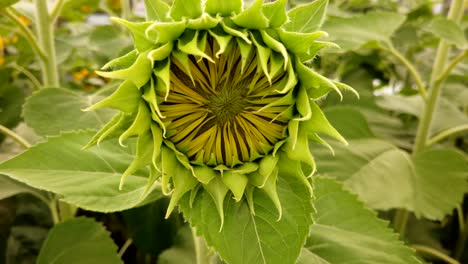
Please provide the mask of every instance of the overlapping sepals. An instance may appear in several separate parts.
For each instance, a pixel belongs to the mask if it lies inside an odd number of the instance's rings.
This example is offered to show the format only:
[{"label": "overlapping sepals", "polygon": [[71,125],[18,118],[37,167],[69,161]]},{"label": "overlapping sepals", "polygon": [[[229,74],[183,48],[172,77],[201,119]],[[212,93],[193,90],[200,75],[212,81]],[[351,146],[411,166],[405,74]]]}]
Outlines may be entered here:
[{"label": "overlapping sepals", "polygon": [[[278,210],[278,220],[282,214],[281,202],[275,190],[281,164],[289,160],[304,163],[296,168],[303,182],[312,193],[312,188],[307,177],[315,172],[315,163],[307,142],[311,140],[328,145],[319,135],[324,134],[346,143],[344,139],[330,124],[314,101],[324,96],[330,91],[353,90],[344,84],[328,79],[306,66],[306,62],[314,58],[319,50],[335,44],[317,40],[328,35],[319,29],[325,15],[326,0],[318,0],[286,12],[286,0],[264,4],[262,0],[256,0],[248,7],[239,0],[226,1],[210,0],[175,0],[171,7],[161,0],[145,0],[148,22],[133,23],[116,17],[113,21],[127,28],[134,38],[135,50],[106,64],[98,73],[104,77],[125,80],[111,96],[86,110],[92,110],[103,107],[110,107],[121,111],[110,122],[101,129],[86,147],[90,147],[108,138],[118,138],[123,147],[128,137],[138,137],[135,159],[122,177],[120,188],[128,175],[144,166],[150,166],[151,175],[148,184],[160,179],[164,194],[172,196],[168,210],[168,216],[184,195],[190,194],[192,202],[202,188],[212,197],[221,219],[221,229],[224,217],[224,203],[227,196],[239,201],[246,200],[252,213],[255,213],[252,191],[258,188],[264,191]],[[230,165],[223,164],[214,155],[206,159],[190,159],[171,139],[174,132],[168,129],[171,123],[167,118],[172,113],[163,112],[161,107],[174,91],[174,66],[185,72],[183,80],[187,86],[194,85],[200,73],[193,70],[194,61],[215,64],[223,54],[229,54],[234,49],[238,50],[241,74],[252,71],[251,63],[258,65],[256,74],[266,76],[265,83],[274,88],[275,96],[258,99],[257,113],[262,113],[274,123],[279,120],[286,122],[281,139],[271,145],[257,143],[258,149],[247,149],[243,146],[231,148],[233,152],[240,151],[249,159],[228,158]],[[227,143],[238,144],[234,138]],[[196,126],[197,121],[186,126]],[[183,111],[182,107],[173,111]],[[251,61],[255,53],[255,62]]]}]

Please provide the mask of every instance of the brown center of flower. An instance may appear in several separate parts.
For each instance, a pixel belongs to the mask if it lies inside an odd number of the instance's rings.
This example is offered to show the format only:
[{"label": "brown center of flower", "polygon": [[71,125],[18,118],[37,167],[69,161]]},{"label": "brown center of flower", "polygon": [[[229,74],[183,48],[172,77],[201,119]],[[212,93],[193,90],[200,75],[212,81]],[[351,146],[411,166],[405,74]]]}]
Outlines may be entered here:
[{"label": "brown center of flower", "polygon": [[204,58],[189,56],[189,62],[190,73],[185,72],[186,67],[175,57],[171,56],[171,86],[168,98],[160,106],[161,113],[167,128],[166,138],[175,144],[178,150],[186,154],[193,163],[198,164],[234,166],[245,162],[252,161],[269,153],[277,142],[284,138],[285,128],[289,119],[285,117],[292,106],[285,104],[270,105],[285,96],[276,92],[282,89],[283,79],[287,77],[287,73],[281,70],[271,77],[271,83],[260,67],[258,57],[254,47],[246,59],[244,69],[242,69],[242,56],[236,42],[232,41],[224,53],[216,56],[219,46],[209,36],[206,53],[214,62]]}]

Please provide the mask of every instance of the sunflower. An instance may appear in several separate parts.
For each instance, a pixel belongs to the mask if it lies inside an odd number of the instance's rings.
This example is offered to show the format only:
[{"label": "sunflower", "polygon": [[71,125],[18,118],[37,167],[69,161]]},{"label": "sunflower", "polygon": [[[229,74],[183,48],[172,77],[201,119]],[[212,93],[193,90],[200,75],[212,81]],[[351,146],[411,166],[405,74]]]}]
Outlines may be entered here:
[{"label": "sunflower", "polygon": [[[308,178],[315,172],[315,164],[308,145],[309,139],[327,145],[317,133],[323,133],[345,142],[341,136],[329,123],[314,100],[324,96],[331,90],[352,89],[344,84],[327,79],[305,65],[316,56],[318,50],[334,44],[316,40],[327,33],[303,25],[297,32],[298,23],[286,15],[286,0],[263,4],[263,0],[256,0],[249,8],[244,8],[242,1],[194,0],[176,0],[171,7],[161,0],[153,0],[148,8],[147,21],[135,23],[117,18],[112,20],[128,28],[134,37],[135,49],[127,54],[108,63],[97,73],[104,77],[124,80],[118,89],[107,98],[93,106],[89,110],[105,107],[117,108],[120,112],[95,135],[87,147],[95,145],[107,138],[118,137],[121,145],[130,137],[137,137],[135,159],[122,176],[120,189],[128,175],[143,167],[150,167],[149,187],[156,180],[161,181],[163,194],[172,195],[167,214],[169,215],[182,197],[190,192],[192,202],[200,189],[209,192],[223,221],[223,202],[226,196],[231,196],[237,201],[246,201],[254,214],[252,193],[255,188],[263,190],[273,200],[281,219],[281,203],[276,191],[279,161],[298,160],[303,163],[301,177],[304,184],[312,191]],[[292,9],[289,14],[307,11],[311,4]]]}]

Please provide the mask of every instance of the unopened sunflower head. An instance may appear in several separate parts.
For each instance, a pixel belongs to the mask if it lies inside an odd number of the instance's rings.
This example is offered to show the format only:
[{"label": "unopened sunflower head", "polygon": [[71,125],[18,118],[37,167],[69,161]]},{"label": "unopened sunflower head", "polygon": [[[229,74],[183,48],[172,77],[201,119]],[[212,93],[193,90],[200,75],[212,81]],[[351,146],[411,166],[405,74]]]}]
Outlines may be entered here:
[{"label": "unopened sunflower head", "polygon": [[339,134],[328,122],[314,100],[325,95],[331,90],[351,89],[345,85],[325,78],[303,64],[313,59],[319,50],[333,44],[316,40],[327,34],[317,30],[320,20],[313,25],[304,18],[326,2],[321,0],[294,9],[286,13],[286,0],[265,4],[260,0],[255,1],[249,8],[243,7],[242,0],[176,0],[171,7],[160,0],[153,0],[148,8],[148,22],[134,23],[116,18],[112,20],[130,29],[135,41],[135,50],[106,64],[99,74],[105,77],[124,80],[112,95],[90,108],[111,107],[121,111],[91,140],[89,147],[109,137],[118,137],[121,144],[130,137],[137,137],[136,157],[122,177],[121,188],[126,177],[142,167],[151,166],[150,186],[157,178],[161,183],[164,194],[172,194],[168,215],[182,197],[190,191],[193,198],[201,187],[211,195],[223,220],[223,201],[228,194],[237,201],[246,200],[253,212],[252,192],[257,188],[261,189],[273,200],[281,218],[281,205],[276,190],[279,165],[289,161],[301,161],[304,165],[303,182],[311,188],[306,177],[315,171],[315,164],[308,146],[309,139],[326,144],[316,133],[323,133],[345,142]]}]

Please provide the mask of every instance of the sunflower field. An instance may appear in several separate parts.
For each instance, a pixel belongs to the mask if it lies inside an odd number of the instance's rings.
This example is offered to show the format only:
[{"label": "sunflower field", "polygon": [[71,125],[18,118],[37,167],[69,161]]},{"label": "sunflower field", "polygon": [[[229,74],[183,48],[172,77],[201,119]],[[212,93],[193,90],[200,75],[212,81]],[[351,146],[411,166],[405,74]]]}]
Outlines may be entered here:
[{"label": "sunflower field", "polygon": [[468,1],[462,0],[11,0],[0,0],[0,264],[123,264],[379,264],[468,263],[468,131]]}]

